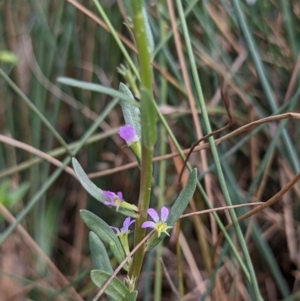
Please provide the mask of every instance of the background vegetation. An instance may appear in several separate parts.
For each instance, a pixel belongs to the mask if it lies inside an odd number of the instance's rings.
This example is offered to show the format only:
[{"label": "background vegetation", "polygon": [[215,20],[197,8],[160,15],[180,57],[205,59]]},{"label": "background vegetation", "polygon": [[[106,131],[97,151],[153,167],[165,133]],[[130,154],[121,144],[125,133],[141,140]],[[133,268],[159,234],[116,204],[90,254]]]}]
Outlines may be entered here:
[{"label": "background vegetation", "polygon": [[[97,185],[105,190],[122,191],[128,202],[137,203],[139,175],[133,156],[116,134],[118,127],[124,123],[120,108],[110,95],[62,85],[55,80],[62,75],[116,89],[125,80],[118,70],[121,64],[127,64],[123,54],[92,1],[81,1],[84,8],[71,1],[50,1],[18,0],[0,2],[0,141],[0,300],[91,300],[98,291],[90,280],[89,273],[92,267],[88,243],[88,231],[79,217],[79,209],[87,208],[112,225],[120,226],[119,216],[87,195],[70,169],[58,166],[69,164],[66,149],[79,150],[76,157],[85,170]],[[238,128],[255,120],[276,114],[299,111],[299,79],[300,3],[296,0],[280,0],[258,1],[252,5],[239,0],[182,1],[193,51],[213,131],[222,127],[229,121],[220,93],[221,84],[230,102],[233,124],[217,136],[222,137]],[[177,290],[185,295],[184,300],[252,300],[251,291],[244,280],[240,267],[224,241],[218,249],[218,256],[213,258],[214,248],[217,244],[218,228],[211,214],[181,221],[182,234],[177,243],[175,234],[160,247],[147,256],[138,288],[140,300],[176,300],[176,294],[171,286],[167,276],[171,276]],[[288,119],[251,127],[235,136],[230,136],[217,146],[229,193],[234,204],[267,201],[288,184],[299,173],[299,115],[295,114]],[[189,148],[203,133],[203,120],[198,106],[188,53],[175,1],[147,1],[147,9],[155,43],[154,66],[155,96],[160,109],[183,149]],[[300,190],[298,184],[288,188],[275,204],[257,213],[241,225],[253,263],[260,289],[265,300],[300,300],[300,268]],[[171,204],[177,196],[177,180],[182,164],[181,158],[157,158],[154,168],[152,207]],[[226,206],[209,149],[193,154],[189,161],[198,171],[207,195],[214,207]],[[133,37],[127,24],[125,11],[121,1],[100,0],[101,6],[134,62],[138,66]],[[155,151],[157,157],[176,151],[158,120],[158,142]],[[207,209],[203,196],[196,190],[188,212]],[[231,221],[227,211],[217,212],[225,226]],[[239,216],[252,208],[235,210]],[[231,236],[236,243],[235,232],[229,229]],[[167,272],[161,268],[160,257]]]}]

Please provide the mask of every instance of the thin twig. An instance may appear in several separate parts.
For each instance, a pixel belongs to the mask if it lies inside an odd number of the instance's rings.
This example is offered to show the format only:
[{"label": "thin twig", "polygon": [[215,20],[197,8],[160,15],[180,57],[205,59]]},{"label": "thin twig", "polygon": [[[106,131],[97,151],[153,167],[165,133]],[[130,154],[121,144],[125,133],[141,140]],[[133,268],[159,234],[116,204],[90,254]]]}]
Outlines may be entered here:
[{"label": "thin twig", "polygon": [[[281,199],[281,197],[295,185],[300,179],[300,173],[298,173],[292,180],[277,193],[272,197],[261,205],[253,209],[241,216],[236,221],[241,222],[259,212],[272,205],[276,202]],[[218,247],[221,243],[223,238],[223,234],[221,233],[220,232],[218,240],[214,247],[213,256],[213,262],[216,262],[216,255]],[[233,225],[232,222],[225,227],[226,230],[230,229]]]},{"label": "thin twig", "polygon": [[[43,159],[44,159],[58,167],[63,166],[62,162],[39,150],[25,143],[16,140],[10,137],[5,136],[0,134],[0,141],[2,142],[13,146],[24,150],[38,156]],[[77,177],[72,168],[71,168],[67,166],[64,169],[65,171],[77,179]]]},{"label": "thin twig", "polygon": [[208,213],[217,212],[215,211],[220,211],[237,208],[249,206],[253,206],[260,205],[264,204],[264,202],[252,202],[254,203],[241,204],[229,206],[227,206],[215,208],[204,210],[199,211],[185,214],[181,215],[180,218],[184,218],[196,215],[200,215]]},{"label": "thin twig", "polygon": [[[245,125],[240,127],[224,136],[214,140],[215,145],[219,145],[220,143],[241,133],[247,130],[252,127],[265,123],[291,118],[294,119],[300,119],[300,113],[290,112],[271,116],[257,120]],[[114,168],[104,171],[87,174],[89,178],[95,178],[119,172],[123,170],[127,170],[138,166],[137,162],[133,162],[119,167]],[[177,151],[166,155],[154,157],[152,162],[158,162],[158,161],[170,159],[181,155]],[[205,142],[205,144],[195,147],[193,151],[203,150],[205,149],[209,149],[209,144]],[[183,150],[183,154],[188,154],[191,150],[191,148]],[[205,139],[208,137],[204,137],[201,139]]]}]

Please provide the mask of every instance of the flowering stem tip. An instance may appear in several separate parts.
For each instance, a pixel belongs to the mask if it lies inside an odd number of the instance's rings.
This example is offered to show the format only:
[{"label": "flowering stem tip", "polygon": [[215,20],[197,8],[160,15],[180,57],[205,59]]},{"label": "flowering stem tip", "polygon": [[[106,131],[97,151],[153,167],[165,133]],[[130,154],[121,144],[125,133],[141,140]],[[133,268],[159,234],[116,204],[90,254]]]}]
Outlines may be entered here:
[{"label": "flowering stem tip", "polygon": [[141,159],[141,147],[138,135],[137,134],[135,128],[130,125],[126,124],[125,126],[120,127],[118,133],[121,138],[126,142],[127,146],[131,148],[134,153],[139,160]]},{"label": "flowering stem tip", "polygon": [[121,138],[125,141],[128,146],[129,146],[138,141],[139,141],[139,137],[137,136],[136,131],[131,125],[126,124],[125,126],[120,127],[118,133]]},{"label": "flowering stem tip", "polygon": [[128,236],[131,231],[130,232],[129,227],[136,221],[130,219],[132,218],[128,217],[124,220],[123,225],[124,226],[119,229],[119,228],[111,226],[112,229],[116,231],[118,237],[122,245],[126,255],[128,255],[130,251],[129,248],[128,240]]},{"label": "flowering stem tip", "polygon": [[116,209],[118,209],[123,201],[123,197],[122,192],[117,192],[117,194],[113,192],[109,191],[104,191],[103,189],[103,194],[106,198],[107,200],[103,203],[108,206],[113,206],[118,208]]}]

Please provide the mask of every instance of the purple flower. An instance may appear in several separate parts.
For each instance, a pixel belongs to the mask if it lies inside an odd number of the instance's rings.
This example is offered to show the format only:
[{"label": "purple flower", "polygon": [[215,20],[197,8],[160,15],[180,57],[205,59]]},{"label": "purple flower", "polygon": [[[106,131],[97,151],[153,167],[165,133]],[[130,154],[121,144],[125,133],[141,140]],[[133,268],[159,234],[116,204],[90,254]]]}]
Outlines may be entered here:
[{"label": "purple flower", "polygon": [[166,221],[167,221],[169,214],[169,209],[163,206],[161,209],[160,214],[160,219],[156,210],[152,208],[149,208],[147,212],[154,221],[147,221],[142,224],[142,228],[154,228],[158,233],[158,238],[162,232],[163,232],[168,235],[170,234],[167,231],[167,230],[172,228],[172,227],[167,225]]},{"label": "purple flower", "polygon": [[130,219],[132,218],[128,217],[124,220],[123,225],[124,226],[120,228],[114,227],[111,226],[112,229],[116,231],[118,237],[124,250],[126,255],[127,255],[130,253],[128,241],[128,235],[131,231],[130,232],[129,227],[136,221]]},{"label": "purple flower", "polygon": [[120,137],[124,140],[125,140],[126,144],[129,146],[138,141],[139,141],[139,137],[138,137],[134,128],[130,125],[126,124],[125,126],[120,127],[118,133]]},{"label": "purple flower", "polygon": [[111,226],[112,229],[115,230],[118,236],[121,235],[128,235],[131,231],[129,230],[130,224],[131,226],[134,222],[135,224],[135,220],[131,220],[131,219],[132,218],[128,217],[124,220],[123,225],[124,226],[120,228],[120,229],[116,227]]},{"label": "purple flower", "polygon": [[118,192],[116,195],[114,192],[108,191],[104,191],[103,189],[103,195],[106,197],[107,201],[104,201],[104,204],[108,206],[114,206],[118,209],[121,204],[123,201],[123,197],[122,192]]}]

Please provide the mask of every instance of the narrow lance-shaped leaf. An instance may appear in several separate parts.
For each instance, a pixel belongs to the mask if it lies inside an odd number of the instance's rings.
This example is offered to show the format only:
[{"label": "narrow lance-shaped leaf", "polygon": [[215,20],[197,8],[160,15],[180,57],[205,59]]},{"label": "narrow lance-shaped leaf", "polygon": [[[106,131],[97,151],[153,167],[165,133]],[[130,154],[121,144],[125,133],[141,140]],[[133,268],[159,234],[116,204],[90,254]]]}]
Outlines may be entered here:
[{"label": "narrow lance-shaped leaf", "polygon": [[[103,203],[107,200],[103,193],[103,191],[92,182],[88,177],[79,163],[75,158],[72,158],[72,162],[74,170],[81,184],[87,192],[97,200]],[[137,217],[137,213],[128,209],[120,207],[118,211],[120,213],[126,216],[135,217]]]},{"label": "narrow lance-shaped leaf", "polygon": [[103,270],[104,271],[111,274],[113,273],[113,270],[105,247],[100,238],[92,231],[90,231],[89,236],[89,245],[90,247],[93,264],[95,269]]},{"label": "narrow lance-shaped leaf", "polygon": [[104,94],[109,95],[113,97],[118,98],[125,101],[133,104],[134,105],[139,106],[139,105],[135,100],[134,102],[128,97],[124,94],[114,89],[97,84],[93,83],[76,80],[71,78],[63,77],[59,77],[58,79],[57,77],[57,82],[70,86],[76,87],[87,90],[92,91],[98,92]]},{"label": "narrow lance-shaped leaf", "polygon": [[[190,174],[186,186],[181,190],[180,194],[174,203],[170,211],[169,216],[166,222],[168,226],[169,226],[173,227],[176,222],[182,214],[186,208],[194,193],[196,187],[197,177],[197,171],[195,168]],[[147,250],[148,251],[152,249],[157,245],[165,238],[166,234],[162,233],[158,238],[156,233],[153,237],[153,238],[148,241],[148,245]]]},{"label": "narrow lance-shaped leaf", "polygon": [[[90,231],[89,236],[89,244],[94,268],[97,269],[101,270],[110,274],[112,274],[113,270],[105,247],[100,238],[92,231]],[[109,301],[116,301],[116,299],[110,296],[108,296]]]},{"label": "narrow lance-shaped leaf", "polygon": [[[122,111],[124,117],[125,123],[131,125],[135,130],[138,137],[141,137],[141,126],[140,121],[141,123],[140,111],[138,107],[128,102],[121,100]],[[119,88],[120,92],[124,93],[126,96],[130,98],[135,102],[133,95],[129,89],[125,84],[121,83],[120,82]]]},{"label": "narrow lance-shaped leaf", "polygon": [[[125,257],[125,253],[121,244],[117,236],[107,223],[97,216],[91,212],[86,210],[81,210],[80,213],[82,219],[88,228],[94,232],[104,243],[108,244],[112,252],[119,263],[123,261]],[[124,269],[128,269],[128,265],[124,265]]]},{"label": "narrow lance-shaped leaf", "polygon": [[[105,293],[113,298],[117,301],[124,301],[124,300],[129,294],[130,293],[128,289],[123,282],[121,282],[118,278],[114,278],[108,286],[106,290],[105,289]],[[97,270],[92,270],[91,273],[91,278],[94,283],[100,288],[101,288],[111,275],[111,274],[108,273],[103,271]]]},{"label": "narrow lance-shaped leaf", "polygon": [[74,158],[72,158],[72,162],[74,170],[81,184],[87,192],[97,200],[103,203],[107,200],[103,194],[103,191],[94,184],[88,177],[77,160]]}]

